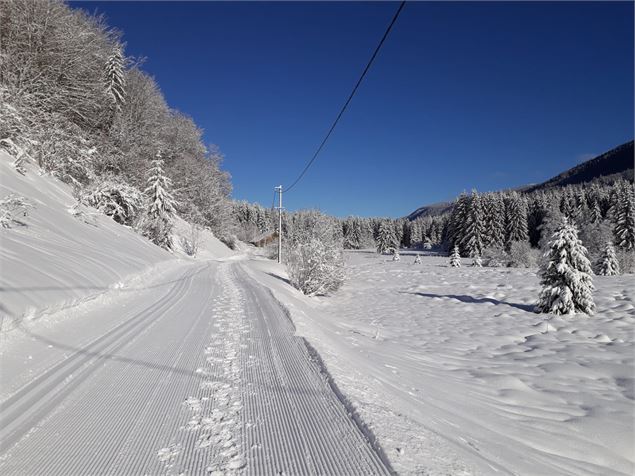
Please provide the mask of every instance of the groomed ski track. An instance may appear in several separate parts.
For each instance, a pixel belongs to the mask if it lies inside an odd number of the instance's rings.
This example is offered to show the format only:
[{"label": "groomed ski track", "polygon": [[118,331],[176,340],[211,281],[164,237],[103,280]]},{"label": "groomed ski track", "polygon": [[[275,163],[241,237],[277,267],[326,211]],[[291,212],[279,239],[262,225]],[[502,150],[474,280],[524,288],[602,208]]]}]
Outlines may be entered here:
[{"label": "groomed ski track", "polygon": [[[294,336],[293,325],[268,290],[248,276],[241,261],[209,262],[177,267],[161,286],[140,290],[133,303],[108,303],[95,315],[86,315],[85,319],[107,319],[118,314],[111,328],[79,343],[22,329],[31,346],[39,344],[41,354],[50,348],[53,361],[0,403],[0,474],[11,475],[151,474],[340,475],[391,474],[333,391],[319,364],[312,358],[302,339]],[[3,382],[8,370],[3,363]],[[25,367],[22,373],[33,372]]]}]

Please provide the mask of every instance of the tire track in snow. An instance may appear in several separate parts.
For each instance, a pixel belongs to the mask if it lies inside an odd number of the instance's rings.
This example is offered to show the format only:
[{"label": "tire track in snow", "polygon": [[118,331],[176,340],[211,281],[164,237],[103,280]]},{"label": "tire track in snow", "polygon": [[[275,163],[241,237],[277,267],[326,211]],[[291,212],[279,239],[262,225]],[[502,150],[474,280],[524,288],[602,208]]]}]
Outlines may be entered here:
[{"label": "tire track in snow", "polygon": [[14,444],[66,396],[66,394],[90,376],[96,365],[102,358],[102,354],[111,354],[127,344],[139,328],[168,308],[174,298],[182,294],[192,274],[176,283],[163,298],[92,342],[51,368],[16,392],[0,404],[0,453],[4,453]]},{"label": "tire track in snow", "polygon": [[265,288],[258,284],[238,264],[232,267],[236,280],[242,283],[249,332],[244,337],[244,355],[242,361],[243,443],[247,464],[244,473],[251,475],[271,474],[280,475],[318,474],[337,475],[359,475],[390,474],[390,470],[383,462],[333,391],[319,365],[311,356],[302,339],[295,336],[294,326],[282,309]]},{"label": "tire track in snow", "polygon": [[[172,325],[172,331],[182,327],[175,307],[182,306],[193,284],[193,278],[203,269],[199,267],[182,275],[169,290],[154,303],[45,372],[2,403],[0,417],[0,434],[4,453],[10,446],[16,446],[3,455],[0,468],[6,474],[32,474],[37,467],[37,474],[79,474],[103,472],[112,472],[114,456],[126,453],[122,448],[121,433],[129,432],[130,422],[152,420],[154,416],[139,418],[147,408],[147,397],[157,392],[146,386],[136,386],[130,380],[130,370],[135,370],[139,381],[145,378],[150,383],[155,383],[154,375],[159,374],[168,387],[179,390],[179,386],[170,386],[170,376],[181,375],[184,380],[193,380],[194,370],[188,371],[187,358],[191,355],[185,347],[193,343],[187,339],[179,339],[178,345],[168,353],[160,339],[153,351],[154,359],[137,360],[139,354],[131,344],[145,336],[147,341],[158,325]],[[203,299],[203,309],[195,318],[190,334],[208,322],[208,301]],[[127,394],[127,405],[115,407],[108,404],[126,391],[127,386],[131,391]],[[112,376],[107,371],[113,362],[120,366],[122,362],[126,365]],[[134,461],[126,461],[122,466],[121,473],[129,474]],[[100,448],[88,458],[81,454],[89,448]],[[72,407],[72,413],[63,417],[66,407]],[[54,426],[47,422],[57,416]],[[179,364],[185,359],[182,365],[171,366],[174,360]],[[90,378],[81,392],[82,383]],[[110,428],[110,432],[102,431],[106,427]],[[168,365],[154,364],[163,361]],[[189,362],[194,369],[196,362]],[[51,412],[60,414],[48,416]]]},{"label": "tire track in snow", "polygon": [[214,331],[208,344],[204,350],[205,365],[196,369],[200,379],[198,393],[188,396],[184,403],[188,410],[187,421],[170,441],[168,445],[158,450],[157,456],[164,464],[164,471],[168,474],[207,474],[218,475],[231,474],[238,471],[245,466],[244,455],[240,442],[242,402],[240,396],[241,374],[241,338],[246,329],[244,323],[245,313],[238,286],[227,272],[227,265],[220,265],[217,274],[217,285],[219,293],[214,299],[213,324]]}]

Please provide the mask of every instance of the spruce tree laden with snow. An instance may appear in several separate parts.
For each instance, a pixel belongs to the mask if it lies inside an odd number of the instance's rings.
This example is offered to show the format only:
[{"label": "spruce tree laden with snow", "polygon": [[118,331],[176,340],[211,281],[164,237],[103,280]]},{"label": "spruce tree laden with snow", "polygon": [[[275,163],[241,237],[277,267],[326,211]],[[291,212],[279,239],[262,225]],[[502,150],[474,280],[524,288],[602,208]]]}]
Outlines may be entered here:
[{"label": "spruce tree laden with snow", "polygon": [[412,239],[412,229],[411,222],[407,221],[403,221],[402,227],[403,233],[402,231],[401,245],[406,248],[410,248],[413,244]]},{"label": "spruce tree laden with snow", "polygon": [[403,233],[403,226],[401,222],[399,221],[395,221],[393,222],[394,230],[394,235],[395,239],[394,239],[392,247],[396,249],[401,247],[402,245]]},{"label": "spruce tree laden with snow", "polygon": [[602,255],[598,261],[597,266],[597,274],[604,276],[614,276],[620,274],[619,263],[616,255],[615,250],[611,242],[608,242],[605,247]]},{"label": "spruce tree laden with snow", "polygon": [[113,104],[113,108],[117,111],[121,111],[122,106],[125,102],[125,87],[124,64],[123,54],[119,45],[117,45],[113,50],[107,61],[105,68],[105,91]]},{"label": "spruce tree laden with snow", "polygon": [[527,210],[525,200],[514,191],[508,198],[506,202],[506,245],[508,249],[513,241],[524,241],[528,240],[527,220]]},{"label": "spruce tree laden with snow", "polygon": [[450,263],[451,267],[461,267],[461,259],[458,245],[455,245],[452,252],[450,256]]},{"label": "spruce tree laden with snow", "polygon": [[264,215],[264,210],[259,210],[257,216],[256,221],[256,225],[258,229],[261,233],[267,231],[268,227],[265,214]]},{"label": "spruce tree laden with snow", "polygon": [[505,209],[501,194],[497,193],[484,195],[483,205],[485,221],[484,226],[484,247],[503,247],[505,240]]},{"label": "spruce tree laden with snow", "polygon": [[348,249],[357,249],[361,248],[362,240],[362,228],[361,223],[359,219],[352,217],[348,217],[345,221],[343,225],[344,247]]},{"label": "spruce tree laden with snow", "polygon": [[413,223],[412,221],[411,232],[411,238],[410,236],[412,246],[418,246],[422,244],[423,239],[422,234],[422,230],[421,225],[418,221],[414,221]]},{"label": "spruce tree laden with snow", "polygon": [[600,207],[598,203],[599,202],[594,202],[591,208],[590,209],[590,221],[593,223],[598,223],[602,220],[602,216]]},{"label": "spruce tree laden with snow", "polygon": [[570,188],[566,188],[564,194],[562,194],[560,201],[560,210],[563,215],[569,219],[574,218],[575,214],[576,205],[575,200]]},{"label": "spruce tree laden with snow", "polygon": [[465,215],[464,231],[464,235],[461,243],[463,248],[469,256],[481,255],[483,250],[483,223],[484,219],[481,198],[476,191],[473,191],[468,203],[467,211]]},{"label": "spruce tree laden with snow", "polygon": [[631,251],[635,249],[635,212],[634,208],[635,204],[633,189],[632,184],[626,183],[620,189],[614,209],[614,218],[615,224],[614,228],[615,244],[624,251]]},{"label": "spruce tree laden with snow", "polygon": [[388,252],[390,249],[395,247],[396,237],[394,231],[394,226],[390,222],[386,221],[382,221],[379,227],[378,235],[376,239],[377,243],[377,252],[381,254]]},{"label": "spruce tree laden with snow", "polygon": [[448,236],[451,247],[460,246],[465,235],[465,222],[468,211],[469,203],[469,197],[463,192],[456,201],[452,210],[448,227]]},{"label": "spruce tree laden with snow", "polygon": [[554,234],[549,244],[549,250],[546,255],[547,261],[540,270],[540,275],[542,288],[536,308],[538,312],[558,314],[584,313],[593,315],[595,308],[592,293],[594,289],[592,281],[592,271],[590,263],[587,257],[587,251],[579,239],[576,227],[568,222],[565,218]]},{"label": "spruce tree laden with snow", "polygon": [[527,218],[528,236],[529,242],[532,247],[538,247],[541,237],[540,228],[548,213],[550,206],[548,201],[543,192],[538,192],[535,197],[531,197],[527,207],[528,211]]},{"label": "spruce tree laden with snow", "polygon": [[148,202],[148,207],[145,218],[142,224],[143,234],[156,244],[166,249],[172,249],[171,233],[173,225],[172,219],[176,212],[176,208],[177,203],[172,194],[172,183],[165,173],[163,167],[163,161],[160,152],[157,152],[156,158],[152,161],[152,165],[149,171],[147,182],[147,187],[144,192]]}]

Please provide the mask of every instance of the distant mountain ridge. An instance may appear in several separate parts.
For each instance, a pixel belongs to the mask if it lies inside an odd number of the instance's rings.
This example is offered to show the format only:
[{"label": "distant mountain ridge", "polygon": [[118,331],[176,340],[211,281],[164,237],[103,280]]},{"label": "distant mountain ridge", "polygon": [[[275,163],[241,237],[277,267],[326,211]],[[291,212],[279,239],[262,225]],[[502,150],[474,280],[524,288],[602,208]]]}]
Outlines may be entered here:
[{"label": "distant mountain ridge", "polygon": [[[634,152],[634,142],[632,140],[571,168],[544,182],[515,188],[519,192],[525,193],[552,188],[589,182],[593,180],[602,178],[608,181],[612,181],[619,177],[633,181],[635,157]],[[407,219],[412,221],[419,217],[440,215],[451,208],[453,202],[440,202],[423,206],[408,215]]]},{"label": "distant mountain ridge", "polygon": [[633,179],[634,159],[634,141],[630,141],[612,149],[594,158],[584,162],[540,184],[526,187],[521,191],[528,192],[589,182],[600,177],[609,177],[618,174],[626,178]]}]

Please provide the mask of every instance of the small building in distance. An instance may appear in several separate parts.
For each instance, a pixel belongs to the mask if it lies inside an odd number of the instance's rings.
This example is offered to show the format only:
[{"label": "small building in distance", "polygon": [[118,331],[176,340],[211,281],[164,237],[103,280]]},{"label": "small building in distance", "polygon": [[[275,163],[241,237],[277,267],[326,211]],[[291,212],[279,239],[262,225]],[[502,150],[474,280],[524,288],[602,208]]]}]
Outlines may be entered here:
[{"label": "small building in distance", "polygon": [[270,230],[260,234],[250,241],[250,243],[257,247],[264,247],[278,239],[278,232],[274,230]]}]

